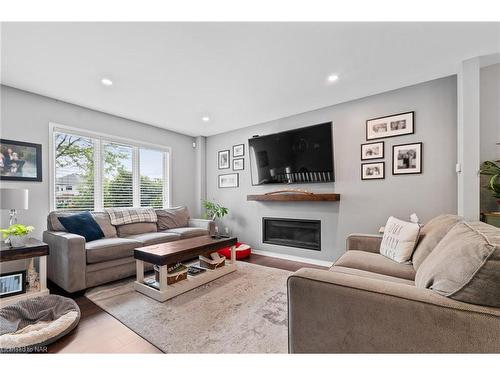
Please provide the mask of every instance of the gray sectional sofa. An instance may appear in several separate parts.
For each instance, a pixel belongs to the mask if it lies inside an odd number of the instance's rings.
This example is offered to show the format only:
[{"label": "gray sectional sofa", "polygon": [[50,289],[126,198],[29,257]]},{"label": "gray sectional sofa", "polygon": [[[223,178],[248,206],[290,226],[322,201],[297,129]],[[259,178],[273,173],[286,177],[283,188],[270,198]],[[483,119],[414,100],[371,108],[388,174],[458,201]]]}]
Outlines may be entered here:
[{"label": "gray sectional sofa", "polygon": [[50,212],[47,218],[47,230],[43,234],[43,240],[49,245],[50,253],[48,260],[48,278],[67,292],[72,293],[115,280],[135,275],[135,262],[133,256],[133,250],[139,247],[210,234],[214,232],[214,222],[210,220],[196,219],[191,219],[186,207],[176,207],[176,208],[156,210],[159,222],[140,222],[115,226],[111,224],[110,216],[105,212],[91,212],[94,218],[101,228],[105,237],[94,241],[86,242],[84,237],[74,234],[68,233],[57,217],[76,213],[71,211],[56,211]]}]

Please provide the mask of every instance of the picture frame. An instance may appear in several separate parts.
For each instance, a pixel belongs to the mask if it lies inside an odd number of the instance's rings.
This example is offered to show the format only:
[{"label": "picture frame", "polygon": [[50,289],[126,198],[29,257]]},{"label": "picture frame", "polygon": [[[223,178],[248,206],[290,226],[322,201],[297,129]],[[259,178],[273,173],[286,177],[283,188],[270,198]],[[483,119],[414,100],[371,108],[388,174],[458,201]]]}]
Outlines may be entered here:
[{"label": "picture frame", "polygon": [[367,163],[362,163],[361,166],[361,180],[378,180],[385,179],[385,162],[381,161],[377,162]]},{"label": "picture frame", "polygon": [[230,167],[230,151],[228,150],[223,150],[218,152],[218,169],[229,169]]},{"label": "picture frame", "polygon": [[395,175],[422,174],[423,170],[423,142],[416,142],[405,144],[393,145],[392,160],[392,174]]},{"label": "picture frame", "polygon": [[228,174],[223,174],[218,176],[218,187],[221,188],[234,188],[239,187],[239,174],[237,173],[230,173]]},{"label": "picture frame", "polygon": [[376,142],[361,144],[361,161],[365,160],[382,159],[385,157],[385,144],[382,140],[381,142]]},{"label": "picture frame", "polygon": [[414,111],[411,111],[382,117],[370,119],[366,121],[366,140],[368,141],[378,139],[387,138],[405,135],[414,134],[415,128],[414,119],[415,115]]},{"label": "picture frame", "polygon": [[243,144],[239,144],[237,145],[233,145],[232,149],[233,153],[233,158],[237,157],[241,157],[244,156],[245,152],[245,145]]},{"label": "picture frame", "polygon": [[0,139],[0,180],[11,181],[31,181],[42,182],[42,145],[38,144],[12,140],[4,139]]},{"label": "picture frame", "polygon": [[26,293],[26,269],[21,271],[12,272],[0,274],[0,298],[4,298],[25,293]]},{"label": "picture frame", "polygon": [[233,158],[233,171],[242,170],[244,170],[244,158]]}]

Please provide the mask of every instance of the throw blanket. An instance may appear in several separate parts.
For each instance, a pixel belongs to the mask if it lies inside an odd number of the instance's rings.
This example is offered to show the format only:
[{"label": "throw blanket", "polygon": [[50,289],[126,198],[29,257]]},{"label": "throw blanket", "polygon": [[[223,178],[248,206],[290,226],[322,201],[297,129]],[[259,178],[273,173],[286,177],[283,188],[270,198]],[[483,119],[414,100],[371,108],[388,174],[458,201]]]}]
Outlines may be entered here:
[{"label": "throw blanket", "polygon": [[56,295],[48,295],[29,299],[22,300],[12,305],[9,305],[0,309],[0,336],[9,333],[15,332],[24,328],[29,325],[35,324],[41,321],[54,321],[67,313],[73,311],[79,312],[79,308],[73,300]]},{"label": "throw blanket", "polygon": [[151,208],[105,208],[105,211],[109,214],[111,221],[111,225],[121,225],[142,222],[157,222],[157,216],[155,210]]}]

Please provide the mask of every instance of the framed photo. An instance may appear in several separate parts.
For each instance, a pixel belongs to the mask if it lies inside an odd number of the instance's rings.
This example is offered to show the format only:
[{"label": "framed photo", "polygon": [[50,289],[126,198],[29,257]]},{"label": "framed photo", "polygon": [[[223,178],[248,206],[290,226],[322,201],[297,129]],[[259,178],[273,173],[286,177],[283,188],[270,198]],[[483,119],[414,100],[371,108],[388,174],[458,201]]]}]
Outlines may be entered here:
[{"label": "framed photo", "polygon": [[375,159],[384,158],[384,142],[374,142],[376,143],[371,143],[361,144],[361,160],[368,160]]},{"label": "framed photo", "polygon": [[393,146],[393,175],[414,174],[418,174],[422,173],[422,152],[423,146],[422,141],[418,143],[396,145]]},{"label": "framed photo", "polygon": [[244,151],[245,149],[244,144],[240,144],[238,145],[234,145],[233,148],[233,158],[236,157],[240,157],[244,156]]},{"label": "framed photo", "polygon": [[218,178],[218,187],[221,188],[230,188],[239,187],[239,174],[237,173],[230,173],[232,174],[227,174],[219,175]]},{"label": "framed photo", "polygon": [[0,277],[0,298],[2,298],[16,295],[21,294],[26,292],[26,271],[25,270],[21,271],[1,274]]},{"label": "framed photo", "polygon": [[366,140],[371,140],[398,136],[412,134],[414,133],[414,111],[367,120],[366,123]]},{"label": "framed photo", "polygon": [[233,157],[233,169],[234,171],[239,170],[244,170],[244,158],[240,158],[234,159]]},{"label": "framed photo", "polygon": [[230,151],[228,150],[218,151],[218,169],[229,169],[230,167]]},{"label": "framed photo", "polygon": [[0,180],[21,181],[42,181],[42,153],[41,144],[37,144],[10,140],[4,139],[0,139]]},{"label": "framed photo", "polygon": [[385,177],[385,162],[376,162],[372,163],[365,163],[361,164],[361,180],[373,180],[384,179]]}]

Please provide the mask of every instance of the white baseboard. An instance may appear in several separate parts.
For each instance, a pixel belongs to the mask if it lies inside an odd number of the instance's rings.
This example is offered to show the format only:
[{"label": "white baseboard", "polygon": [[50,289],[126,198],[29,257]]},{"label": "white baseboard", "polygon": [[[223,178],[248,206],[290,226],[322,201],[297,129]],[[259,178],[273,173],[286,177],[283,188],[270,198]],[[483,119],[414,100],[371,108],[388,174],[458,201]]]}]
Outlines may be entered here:
[{"label": "white baseboard", "polygon": [[271,252],[267,251],[252,249],[252,253],[259,255],[288,260],[297,262],[306,263],[327,267],[331,267],[333,264],[333,262],[313,259],[301,257],[285,254]]}]

